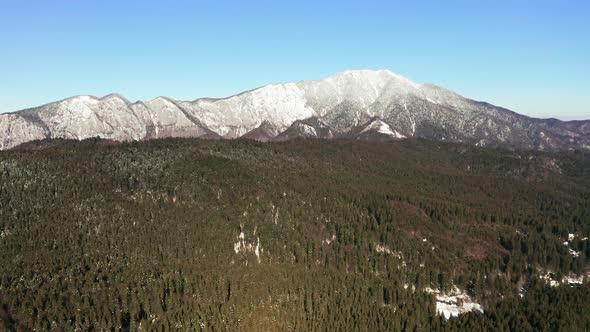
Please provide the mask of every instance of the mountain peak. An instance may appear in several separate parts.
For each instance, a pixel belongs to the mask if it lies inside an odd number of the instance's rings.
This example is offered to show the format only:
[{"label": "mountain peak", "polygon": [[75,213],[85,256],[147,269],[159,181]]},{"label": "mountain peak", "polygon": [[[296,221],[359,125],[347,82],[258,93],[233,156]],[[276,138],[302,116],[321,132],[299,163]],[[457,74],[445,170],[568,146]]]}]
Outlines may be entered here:
[{"label": "mountain peak", "polygon": [[342,79],[365,80],[382,80],[380,81],[396,80],[413,84],[418,85],[418,84],[399,74],[393,72],[389,70],[379,70],[359,69],[357,70],[348,70],[337,73],[327,78],[328,79]]},{"label": "mountain peak", "polygon": [[61,102],[94,102],[98,101],[98,98],[94,96],[90,95],[79,95],[77,96],[69,97],[62,100]]},{"label": "mountain peak", "polygon": [[101,101],[114,100],[118,100],[122,101],[127,104],[130,104],[129,100],[127,99],[123,96],[117,93],[111,93],[109,94],[104,96],[99,99]]},{"label": "mountain peak", "polygon": [[361,69],[353,69],[351,70],[345,70],[335,74],[334,76],[341,75],[351,75],[355,76],[364,75],[389,75],[391,76],[398,75],[389,70],[383,70]]}]

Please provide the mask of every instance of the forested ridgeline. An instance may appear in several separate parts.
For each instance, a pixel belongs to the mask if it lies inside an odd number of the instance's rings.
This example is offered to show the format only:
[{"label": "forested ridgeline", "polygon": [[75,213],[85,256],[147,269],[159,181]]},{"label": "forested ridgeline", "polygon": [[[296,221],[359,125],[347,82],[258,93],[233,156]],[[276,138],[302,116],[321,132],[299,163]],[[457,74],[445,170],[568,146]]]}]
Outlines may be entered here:
[{"label": "forested ridgeline", "polygon": [[[166,139],[123,144],[93,139],[82,141],[45,141],[0,153],[0,326],[7,330],[266,330],[380,330],[387,331],[460,330],[590,330],[590,290],[588,274],[590,258],[590,155],[577,152],[551,153],[484,149],[471,146],[414,140],[381,143],[341,140],[294,140],[281,143],[260,143],[243,140]],[[432,292],[451,293],[459,289],[482,306],[484,313],[470,312],[448,320],[437,314],[437,300]],[[549,287],[548,275],[560,286]]]}]

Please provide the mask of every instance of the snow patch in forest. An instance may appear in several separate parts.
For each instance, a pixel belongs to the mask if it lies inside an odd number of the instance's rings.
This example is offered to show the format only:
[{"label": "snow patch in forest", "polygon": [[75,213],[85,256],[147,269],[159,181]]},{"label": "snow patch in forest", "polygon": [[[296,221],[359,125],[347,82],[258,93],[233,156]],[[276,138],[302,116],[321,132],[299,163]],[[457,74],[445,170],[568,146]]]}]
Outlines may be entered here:
[{"label": "snow patch in forest", "polygon": [[546,272],[540,274],[539,278],[545,282],[548,286],[555,287],[562,285],[579,285],[584,283],[585,279],[584,275],[578,275],[571,273],[568,275],[563,277],[560,281],[555,279],[555,274],[552,272]]},{"label": "snow patch in forest", "polygon": [[257,244],[254,251],[257,258],[258,263],[260,263],[260,254],[261,250],[260,241],[259,237],[257,237]]},{"label": "snow patch in forest", "polygon": [[445,293],[428,287],[424,289],[425,293],[434,294],[436,298],[436,311],[438,315],[441,315],[447,319],[455,318],[462,314],[470,312],[477,312],[484,313],[483,307],[467,294],[455,286],[452,291]]},{"label": "snow patch in forest", "polygon": [[584,276],[578,276],[571,274],[563,279],[565,284],[566,283],[572,285],[579,285],[583,284],[584,280]]},{"label": "snow patch in forest", "polygon": [[[250,253],[254,253],[257,258],[258,263],[262,262],[260,256],[262,252],[263,254],[263,249],[260,243],[260,238],[258,237],[256,238],[256,242],[250,242],[246,241],[246,236],[244,232],[242,227],[240,227],[241,230],[239,235],[237,236],[236,240],[233,245],[235,254],[239,254],[241,253],[245,254]],[[256,234],[256,229],[253,233]]]},{"label": "snow patch in forest", "polygon": [[3,239],[8,236],[11,235],[11,231],[9,229],[5,229],[0,232],[0,239]]},{"label": "snow patch in forest", "polygon": [[276,225],[278,224],[279,212],[279,207],[275,207],[275,205],[271,203],[271,207],[272,209],[271,211],[273,223]]},{"label": "snow patch in forest", "polygon": [[416,288],[415,285],[412,285],[410,288],[409,284],[405,283],[403,286],[403,287],[406,291],[409,287],[413,293],[414,291],[415,293]]},{"label": "snow patch in forest", "polygon": [[321,241],[323,242],[321,243],[329,245],[330,244],[336,240],[336,235],[334,234],[333,233],[332,237]]},{"label": "snow patch in forest", "polygon": [[554,279],[554,274],[551,272],[547,272],[543,274],[542,274],[539,276],[545,283],[546,284],[552,287],[556,287],[559,286],[559,282],[555,280]]},{"label": "snow patch in forest", "polygon": [[569,254],[574,257],[580,257],[578,256],[582,253],[581,252],[573,250],[574,249],[569,248]]},{"label": "snow patch in forest", "polygon": [[[576,258],[580,256],[581,252],[575,250],[570,247],[570,243],[569,242],[573,241],[575,238],[575,234],[569,233],[568,236],[568,241],[563,242],[563,245],[568,247],[568,251],[570,255]],[[582,240],[584,240],[583,238]]]},{"label": "snow patch in forest", "polygon": [[375,250],[380,253],[383,253],[392,254],[392,252],[389,248],[384,245],[378,244],[375,245]]},{"label": "snow patch in forest", "polygon": [[376,252],[386,254],[391,255],[399,259],[401,259],[402,256],[400,252],[394,251],[391,250],[388,246],[380,244],[376,244],[375,246],[375,250]]},{"label": "snow patch in forest", "polygon": [[234,243],[234,250],[236,254],[237,254],[245,250],[246,250],[247,247],[245,241],[245,235],[243,231],[241,231],[237,238],[237,239]]}]

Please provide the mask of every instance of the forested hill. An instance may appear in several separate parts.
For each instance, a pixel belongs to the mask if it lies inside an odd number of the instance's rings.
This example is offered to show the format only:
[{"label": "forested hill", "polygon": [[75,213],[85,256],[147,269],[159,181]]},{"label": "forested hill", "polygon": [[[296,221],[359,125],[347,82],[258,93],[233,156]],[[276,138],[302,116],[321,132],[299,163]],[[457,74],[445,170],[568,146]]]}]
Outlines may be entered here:
[{"label": "forested hill", "polygon": [[511,330],[515,331],[554,330],[580,331],[590,329],[590,241],[590,155],[579,152],[547,153],[527,151],[516,152],[410,139],[392,142],[367,142],[348,140],[293,140],[280,143],[261,143],[245,140],[162,139],[138,143],[121,143],[91,139],[83,141],[37,141],[0,154],[0,326],[7,330],[253,330],[362,330],[381,331]]}]

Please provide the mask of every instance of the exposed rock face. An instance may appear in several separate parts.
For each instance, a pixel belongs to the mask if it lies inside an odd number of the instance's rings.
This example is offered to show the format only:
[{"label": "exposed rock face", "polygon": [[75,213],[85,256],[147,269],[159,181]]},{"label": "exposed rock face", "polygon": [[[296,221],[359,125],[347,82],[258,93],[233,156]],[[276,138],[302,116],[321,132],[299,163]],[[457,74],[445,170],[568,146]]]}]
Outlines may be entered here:
[{"label": "exposed rock face", "polygon": [[0,150],[7,149],[29,141],[42,139],[47,137],[47,130],[43,123],[38,123],[35,119],[29,118],[26,115],[14,113],[12,114],[6,114],[0,115],[0,141]]},{"label": "exposed rock face", "polygon": [[524,149],[555,150],[569,149],[590,150],[590,121],[575,121],[565,122],[553,119],[533,119],[490,104],[468,99],[435,85],[415,83],[390,71],[346,71],[322,80],[282,84],[272,84],[223,99],[204,98],[193,101],[176,101],[162,96],[149,101],[132,103],[115,94],[100,98],[81,96],[13,113],[0,114],[0,149],[7,149],[28,141],[46,138],[63,138],[80,139],[95,137],[124,141],[174,136],[179,137],[235,138],[243,136],[264,141],[275,139],[281,140],[297,137],[352,137],[371,139],[414,137],[471,143],[481,146],[500,146]]}]

